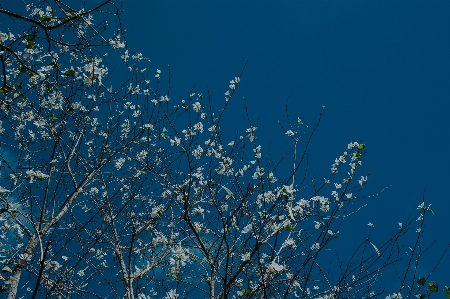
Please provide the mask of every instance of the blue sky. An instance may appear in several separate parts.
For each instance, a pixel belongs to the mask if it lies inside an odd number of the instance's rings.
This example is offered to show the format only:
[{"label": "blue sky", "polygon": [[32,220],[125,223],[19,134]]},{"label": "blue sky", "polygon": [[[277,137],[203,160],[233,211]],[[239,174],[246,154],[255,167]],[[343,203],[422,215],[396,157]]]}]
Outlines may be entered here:
[{"label": "blue sky", "polygon": [[[425,201],[432,204],[435,214],[430,218],[423,246],[437,239],[437,243],[423,261],[423,272],[430,271],[431,265],[450,240],[448,213],[450,206],[447,189],[450,178],[450,119],[448,115],[450,108],[450,2],[446,1],[170,1],[134,1],[124,1],[122,19],[129,45],[151,59],[149,70],[162,69],[162,78],[167,79],[170,64],[171,81],[170,96],[175,100],[185,98],[195,85],[195,92],[211,92],[214,106],[218,109],[224,104],[223,94],[228,88],[228,81],[238,75],[248,60],[237,94],[229,108],[226,124],[231,135],[248,127],[245,111],[247,106],[251,121],[259,127],[259,137],[263,148],[281,157],[288,149],[289,142],[278,125],[278,120],[286,124],[285,107],[288,101],[290,116],[294,119],[301,117],[312,127],[315,123],[323,104],[327,112],[310,147],[309,168],[320,179],[328,175],[330,166],[351,141],[363,142],[368,146],[361,175],[370,172],[369,183],[363,194],[372,195],[389,186],[380,196],[360,200],[362,204],[369,204],[359,214],[349,219],[347,234],[363,237],[369,232],[368,220],[376,225],[378,235],[387,237],[420,204],[425,189]],[[444,265],[450,263],[448,254],[434,276],[444,286],[446,274]]]}]

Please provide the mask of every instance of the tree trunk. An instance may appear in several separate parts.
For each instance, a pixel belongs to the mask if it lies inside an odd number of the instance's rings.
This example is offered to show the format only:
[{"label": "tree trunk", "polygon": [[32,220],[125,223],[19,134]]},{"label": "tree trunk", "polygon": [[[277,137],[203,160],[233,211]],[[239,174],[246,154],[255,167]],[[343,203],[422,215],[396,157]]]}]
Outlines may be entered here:
[{"label": "tree trunk", "polygon": [[15,299],[17,295],[18,288],[22,270],[28,262],[28,258],[32,253],[39,242],[39,238],[34,235],[33,237],[28,243],[24,251],[22,258],[21,257],[15,266],[14,265],[13,273],[11,276],[11,281],[10,288],[7,299]]}]

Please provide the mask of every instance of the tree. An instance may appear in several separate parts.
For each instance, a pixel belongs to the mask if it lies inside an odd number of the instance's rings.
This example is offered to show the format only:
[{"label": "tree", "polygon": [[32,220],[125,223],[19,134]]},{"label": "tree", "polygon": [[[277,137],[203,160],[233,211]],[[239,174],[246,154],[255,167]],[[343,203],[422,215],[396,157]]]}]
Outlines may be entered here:
[{"label": "tree", "polygon": [[[210,92],[204,94],[191,92],[180,102],[170,99],[170,89],[163,94],[161,70],[150,76],[146,70],[147,59],[127,46],[119,16],[120,8],[109,0],[80,9],[56,0],[26,5],[27,15],[0,8],[0,12],[14,24],[14,31],[1,29],[0,36],[2,72],[0,129],[1,137],[1,211],[3,290],[9,299],[21,296],[35,298],[258,298],[351,298],[376,297],[385,292],[379,280],[383,270],[405,259],[401,238],[412,231],[420,241],[426,213],[432,210],[422,202],[416,216],[399,225],[400,229],[377,246],[370,240],[374,230],[360,243],[349,260],[330,262],[328,251],[339,236],[339,229],[346,216],[357,211],[357,201],[369,176],[357,175],[365,153],[365,144],[351,141],[331,166],[331,172],[324,182],[308,181],[301,171],[306,164],[308,147],[324,113],[323,108],[316,125],[310,129],[299,117],[294,125],[287,116],[288,127],[282,129],[292,145],[292,152],[284,158],[292,165],[286,174],[281,163],[264,152],[257,140],[257,128],[250,120],[244,134],[231,140],[221,125],[229,103],[233,97],[243,74],[231,80],[223,100],[224,107],[215,114]],[[422,254],[420,243],[416,242],[406,260],[407,268],[400,277],[398,290],[408,297],[416,296],[424,283],[416,278],[418,262]],[[105,65],[119,56],[124,65],[120,78]],[[420,224],[415,233],[416,218]]]}]

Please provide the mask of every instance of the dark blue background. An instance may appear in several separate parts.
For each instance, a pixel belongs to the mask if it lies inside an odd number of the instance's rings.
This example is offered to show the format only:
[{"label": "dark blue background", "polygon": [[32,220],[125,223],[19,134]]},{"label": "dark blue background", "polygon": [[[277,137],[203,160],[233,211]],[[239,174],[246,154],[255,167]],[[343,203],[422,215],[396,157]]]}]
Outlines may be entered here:
[{"label": "dark blue background", "polygon": [[[450,107],[450,2],[446,1],[124,1],[122,20],[129,46],[153,60],[148,66],[152,73],[157,68],[162,70],[162,80],[167,80],[170,64],[171,79],[170,96],[177,102],[188,95],[194,85],[197,92],[211,91],[214,106],[218,109],[224,105],[223,93],[228,89],[228,81],[239,75],[246,61],[247,65],[236,95],[228,110],[226,126],[221,127],[232,135],[248,127],[244,109],[248,106],[250,119],[260,127],[257,132],[265,155],[270,151],[279,157],[288,150],[289,142],[276,122],[279,120],[286,125],[285,106],[288,100],[290,115],[294,121],[299,115],[310,127],[315,124],[323,104],[327,112],[310,149],[309,168],[320,179],[329,175],[331,163],[343,152],[350,141],[364,142],[367,146],[361,175],[370,172],[369,183],[362,194],[369,195],[377,193],[385,187],[392,185],[378,196],[361,200],[361,204],[368,204],[358,215],[348,218],[347,226],[341,229],[341,236],[362,240],[369,232],[368,221],[374,222],[380,241],[399,228],[396,222],[403,222],[420,205],[425,188],[425,203],[431,203],[436,214],[428,220],[423,247],[437,238],[437,242],[421,263],[420,274],[425,275],[431,270],[438,257],[450,240],[449,201],[448,193],[450,161],[449,113]],[[450,263],[450,255],[446,255],[434,277],[441,285],[450,285],[445,265]],[[391,288],[398,287],[398,283],[392,282]]]}]

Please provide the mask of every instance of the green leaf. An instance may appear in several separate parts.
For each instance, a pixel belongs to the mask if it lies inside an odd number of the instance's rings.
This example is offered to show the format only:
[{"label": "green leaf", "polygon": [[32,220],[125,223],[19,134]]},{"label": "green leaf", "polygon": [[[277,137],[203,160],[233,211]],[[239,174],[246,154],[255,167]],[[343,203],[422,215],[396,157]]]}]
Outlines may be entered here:
[{"label": "green leaf", "polygon": [[450,298],[450,287],[446,286],[444,288],[444,294],[448,297],[446,298]]},{"label": "green leaf", "polygon": [[8,86],[3,87],[5,88],[0,88],[0,93],[5,94],[9,93],[11,90],[12,89]]},{"label": "green leaf", "polygon": [[9,277],[5,282],[4,280],[4,284],[11,284],[12,282],[12,277]]},{"label": "green leaf", "polygon": [[28,70],[26,67],[22,66],[19,68],[19,74],[22,74],[27,72]]},{"label": "green leaf", "polygon": [[356,153],[355,154],[355,158],[360,159],[361,157],[362,151],[364,150],[365,146],[365,144],[359,144],[358,147],[358,149]]},{"label": "green leaf", "polygon": [[66,9],[68,10],[64,10],[65,14],[70,17],[74,15],[75,15],[75,11],[70,9]]},{"label": "green leaf", "polygon": [[2,293],[6,291],[7,291],[7,287],[5,285],[1,285],[0,288],[0,293]]},{"label": "green leaf", "polygon": [[226,191],[228,195],[232,197],[234,200],[234,194],[230,191],[232,190],[230,190],[224,186],[222,185],[220,186]]},{"label": "green leaf", "polygon": [[71,69],[67,70],[64,72],[65,77],[66,76],[72,76],[72,78],[75,74],[75,70]]},{"label": "green leaf", "polygon": [[44,16],[40,17],[39,21],[42,22],[47,22],[52,20],[53,19],[49,16]]},{"label": "green leaf", "polygon": [[426,294],[419,294],[415,296],[416,298],[421,299],[425,299],[426,298]]},{"label": "green leaf", "polygon": [[417,282],[418,282],[419,285],[424,286],[426,281],[426,278],[420,277]]},{"label": "green leaf", "polygon": [[249,289],[243,289],[242,291],[238,292],[238,296],[241,297],[246,297],[250,296],[251,293]]},{"label": "green leaf", "polygon": [[35,45],[36,47],[36,43],[35,43],[31,41],[28,42],[24,44],[26,45],[24,47],[27,49],[32,49]]},{"label": "green leaf", "polygon": [[17,83],[16,84],[17,88],[20,89],[22,88],[22,84],[23,83],[19,82]]},{"label": "green leaf", "polygon": [[53,90],[52,86],[47,82],[44,82],[44,86],[47,91],[52,92]]},{"label": "green leaf", "polygon": [[8,266],[4,266],[2,269],[3,274],[4,273],[9,272],[7,273],[12,273],[12,269]]},{"label": "green leaf", "polygon": [[432,281],[428,284],[428,286],[431,292],[438,292],[438,285],[434,283],[436,282]]}]

